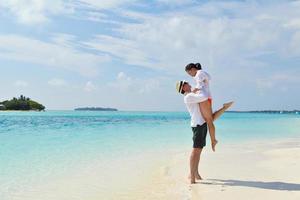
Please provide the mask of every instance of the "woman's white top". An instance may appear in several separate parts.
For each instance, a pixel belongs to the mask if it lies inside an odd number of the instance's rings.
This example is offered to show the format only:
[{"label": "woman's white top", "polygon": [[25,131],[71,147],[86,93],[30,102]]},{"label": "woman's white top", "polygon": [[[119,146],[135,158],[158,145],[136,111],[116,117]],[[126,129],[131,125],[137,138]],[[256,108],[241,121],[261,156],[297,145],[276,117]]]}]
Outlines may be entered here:
[{"label": "woman's white top", "polygon": [[202,70],[198,70],[195,76],[193,77],[196,83],[196,88],[200,89],[199,93],[200,93],[206,97],[208,98],[212,98],[212,96],[209,87],[209,81],[211,80],[211,76],[206,72]]}]

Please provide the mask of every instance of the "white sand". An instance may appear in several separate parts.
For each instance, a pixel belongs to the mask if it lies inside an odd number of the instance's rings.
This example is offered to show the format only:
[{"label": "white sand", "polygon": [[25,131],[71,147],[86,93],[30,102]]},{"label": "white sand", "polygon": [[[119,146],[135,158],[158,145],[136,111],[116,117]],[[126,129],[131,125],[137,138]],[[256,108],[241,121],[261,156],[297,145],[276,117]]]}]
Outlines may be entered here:
[{"label": "white sand", "polygon": [[[272,142],[252,143],[236,145],[228,145],[224,146],[220,145],[217,148],[217,152],[213,153],[210,149],[206,148],[202,155],[200,163],[200,173],[204,179],[196,184],[190,186],[190,190],[185,197],[178,194],[178,198],[172,198],[166,197],[165,199],[183,199],[212,200],[228,199],[259,200],[271,199],[274,200],[280,199],[289,200],[300,200],[300,143],[296,141]],[[180,177],[186,178],[188,173],[188,160],[189,152],[177,155],[176,162],[171,168],[171,164],[168,169],[169,182],[176,182],[180,181]],[[185,187],[181,184],[181,189]],[[178,192],[179,188],[177,189],[173,189]]]},{"label": "white sand", "polygon": [[55,177],[51,180],[45,180],[44,184],[32,185],[23,191],[19,191],[9,200],[75,200],[114,199],[118,200],[127,199],[157,199],[161,200],[165,199],[176,200],[194,199],[201,200],[230,200],[234,199],[251,200],[263,200],[267,199],[272,200],[300,200],[300,144],[297,139],[277,142],[255,142],[236,145],[225,144],[227,145],[218,144],[216,154],[210,150],[209,146],[205,148],[200,161],[200,172],[204,180],[192,185],[189,184],[187,178],[189,170],[189,158],[190,148],[180,149],[170,151],[160,152],[155,151],[141,154],[133,157],[129,157],[116,160],[104,164],[102,160],[89,163],[88,167],[78,168],[75,167],[62,177]]}]

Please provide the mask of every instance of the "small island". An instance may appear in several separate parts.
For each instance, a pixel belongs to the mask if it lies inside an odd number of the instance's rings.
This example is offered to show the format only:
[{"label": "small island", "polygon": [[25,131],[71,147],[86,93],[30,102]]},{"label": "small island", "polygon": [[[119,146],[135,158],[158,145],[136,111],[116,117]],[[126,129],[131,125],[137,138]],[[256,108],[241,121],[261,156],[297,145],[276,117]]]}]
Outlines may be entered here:
[{"label": "small island", "polygon": [[45,106],[37,102],[32,100],[29,98],[22,95],[18,98],[14,98],[10,100],[6,100],[2,102],[0,102],[0,110],[3,111],[12,111],[16,110],[27,111],[41,111],[45,110]]},{"label": "small island", "polygon": [[113,108],[109,108],[95,107],[85,107],[81,108],[76,108],[75,111],[118,111],[117,109]]},{"label": "small island", "polygon": [[225,112],[238,113],[261,113],[276,114],[300,114],[300,110],[255,110],[257,111],[253,110],[255,111],[227,111]]}]

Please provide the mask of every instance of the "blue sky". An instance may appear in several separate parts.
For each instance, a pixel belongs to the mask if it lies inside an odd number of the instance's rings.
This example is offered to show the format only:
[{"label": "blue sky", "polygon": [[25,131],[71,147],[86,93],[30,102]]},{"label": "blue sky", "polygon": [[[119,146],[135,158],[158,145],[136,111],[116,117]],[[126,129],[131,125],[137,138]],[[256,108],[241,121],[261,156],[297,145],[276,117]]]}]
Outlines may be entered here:
[{"label": "blue sky", "polygon": [[22,94],[43,103],[49,109],[71,109],[82,106],[116,107],[122,110],[160,110],[164,111],[185,110],[181,95],[175,92],[175,80],[185,79],[193,82],[184,71],[184,66],[191,62],[200,62],[212,77],[212,91],[216,108],[226,101],[232,100],[236,102],[232,110],[281,109],[300,109],[300,67],[300,1],[285,1],[281,0],[265,1],[229,1],[159,0],[155,1],[103,0],[0,0],[0,68],[1,72],[0,87],[0,101]]}]

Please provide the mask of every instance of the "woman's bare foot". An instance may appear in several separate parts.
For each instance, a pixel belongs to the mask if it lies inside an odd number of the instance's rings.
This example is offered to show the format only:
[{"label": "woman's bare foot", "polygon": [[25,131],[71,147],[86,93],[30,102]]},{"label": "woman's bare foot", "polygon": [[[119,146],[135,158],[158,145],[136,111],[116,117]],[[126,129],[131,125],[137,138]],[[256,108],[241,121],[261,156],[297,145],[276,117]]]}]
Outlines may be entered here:
[{"label": "woman's bare foot", "polygon": [[229,107],[231,107],[234,102],[232,100],[231,102],[225,103],[224,102],[223,107],[226,111]]},{"label": "woman's bare foot", "polygon": [[215,153],[215,147],[218,142],[216,139],[215,140],[211,140],[211,143],[212,149]]}]

